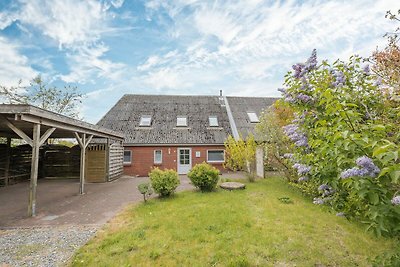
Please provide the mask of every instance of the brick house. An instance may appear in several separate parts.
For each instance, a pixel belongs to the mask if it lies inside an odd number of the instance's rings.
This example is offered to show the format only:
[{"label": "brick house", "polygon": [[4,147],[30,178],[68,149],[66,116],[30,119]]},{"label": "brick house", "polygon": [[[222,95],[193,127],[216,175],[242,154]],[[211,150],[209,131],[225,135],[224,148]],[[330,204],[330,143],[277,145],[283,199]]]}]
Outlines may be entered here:
[{"label": "brick house", "polygon": [[147,176],[152,167],[175,169],[180,174],[185,174],[196,164],[206,162],[223,171],[223,164],[225,160],[224,141],[230,134],[237,138],[240,134],[244,137],[254,131],[254,127],[262,110],[274,102],[276,98],[248,97],[202,96],[143,95],[124,95],[99,122],[98,125],[125,133],[124,148],[124,173],[128,175]]}]

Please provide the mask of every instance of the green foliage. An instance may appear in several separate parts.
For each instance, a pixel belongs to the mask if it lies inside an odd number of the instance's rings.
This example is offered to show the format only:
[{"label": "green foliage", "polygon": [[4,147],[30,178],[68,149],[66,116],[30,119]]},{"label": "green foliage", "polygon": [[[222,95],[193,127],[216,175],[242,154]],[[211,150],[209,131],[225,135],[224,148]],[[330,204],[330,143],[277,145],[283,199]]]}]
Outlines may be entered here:
[{"label": "green foliage", "polygon": [[288,141],[283,132],[282,127],[289,119],[293,119],[293,114],[292,110],[286,107],[287,105],[281,103],[279,100],[274,106],[264,110],[260,118],[260,123],[256,127],[256,137],[265,142],[263,143],[265,154],[265,163],[269,169],[283,171],[286,173],[286,177],[290,179],[292,170],[285,160],[283,158],[284,154],[290,152],[291,148],[291,144]]},{"label": "green foliage", "polygon": [[212,166],[204,162],[196,165],[189,171],[188,176],[194,186],[198,188],[202,191],[211,191],[215,189],[219,179],[219,170]]},{"label": "green foliage", "polygon": [[[377,78],[366,69],[361,58],[353,56],[348,63],[339,60],[331,64],[324,62],[318,66],[307,70],[301,78],[288,72],[285,82],[285,98],[296,114],[296,119],[294,123],[298,127],[298,131],[305,136],[308,142],[306,146],[292,144],[293,158],[287,162],[292,164],[297,162],[311,167],[311,171],[307,175],[308,181],[299,182],[297,186],[303,189],[306,193],[315,197],[326,197],[324,202],[337,211],[344,212],[346,216],[355,218],[366,224],[369,230],[373,230],[377,235],[400,235],[400,207],[390,203],[396,191],[400,189],[400,155],[399,105],[388,104],[387,100],[389,96],[378,86]],[[350,169],[360,170],[356,164],[356,160],[367,156],[380,171],[379,175],[354,175],[350,177],[343,176],[343,172]],[[324,184],[329,185],[333,190],[328,198],[318,187]]]},{"label": "green foliage", "polygon": [[224,144],[225,148],[226,157],[224,166],[231,169],[235,171],[240,170],[245,170],[249,175],[248,177],[251,182],[254,181],[255,176],[254,172],[256,145],[255,139],[253,135],[249,135],[245,141],[241,137],[237,140],[231,136],[228,137]]},{"label": "green foliage", "polygon": [[22,81],[20,81],[18,85],[9,87],[0,85],[0,96],[4,97],[11,104],[29,104],[48,110],[61,114],[76,118],[78,118],[77,106],[82,102],[83,94],[79,93],[77,87],[68,85],[61,89],[60,89],[55,86],[49,86],[45,84],[40,75],[30,81],[30,86],[22,86]]},{"label": "green foliage", "polygon": [[143,195],[144,200],[146,203],[148,196],[149,198],[151,194],[152,196],[153,190],[150,184],[151,183],[141,183],[143,184],[139,184],[138,187],[139,192]]},{"label": "green foliage", "polygon": [[149,174],[151,185],[155,192],[159,194],[162,198],[163,197],[169,196],[174,193],[175,190],[180,183],[179,178],[177,172],[171,169],[161,170],[158,168],[153,168]]}]

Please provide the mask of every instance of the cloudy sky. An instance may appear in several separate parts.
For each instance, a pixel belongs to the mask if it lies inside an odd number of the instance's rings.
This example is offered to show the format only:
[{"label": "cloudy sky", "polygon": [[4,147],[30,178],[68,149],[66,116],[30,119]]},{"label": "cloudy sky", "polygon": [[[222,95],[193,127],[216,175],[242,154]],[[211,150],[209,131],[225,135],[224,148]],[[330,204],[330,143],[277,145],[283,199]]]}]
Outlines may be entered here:
[{"label": "cloudy sky", "polygon": [[394,11],[399,8],[398,0],[306,1],[271,1],[249,0],[234,1],[178,0],[174,1],[94,0],[1,0],[0,8],[0,85],[16,85],[19,79],[28,81],[40,73],[47,82],[60,86],[70,84],[78,86],[86,95],[81,111],[85,120],[96,123],[116,102],[125,93],[148,94],[198,94],[217,95],[221,89],[227,95],[254,96],[278,96],[277,87],[281,86],[285,74],[294,63],[306,60],[313,48],[317,49],[319,58],[334,60],[338,58],[345,59],[354,54],[368,56],[377,46],[382,47],[386,44],[382,34],[393,29],[397,26],[383,17],[388,9]]}]

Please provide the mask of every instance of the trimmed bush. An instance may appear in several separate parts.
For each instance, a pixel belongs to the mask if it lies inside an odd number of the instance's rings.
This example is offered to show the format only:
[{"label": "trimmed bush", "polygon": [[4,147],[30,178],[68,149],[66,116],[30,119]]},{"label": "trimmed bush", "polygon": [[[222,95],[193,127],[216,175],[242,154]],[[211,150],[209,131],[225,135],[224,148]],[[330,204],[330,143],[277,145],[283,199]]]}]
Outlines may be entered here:
[{"label": "trimmed bush", "polygon": [[174,193],[175,190],[180,183],[178,175],[176,171],[167,169],[165,170],[161,170],[158,168],[153,168],[149,174],[150,179],[152,187],[156,193],[157,193],[162,197],[170,196],[170,195]]},{"label": "trimmed bush", "polygon": [[200,189],[202,192],[207,191],[211,191],[215,189],[219,179],[219,170],[212,166],[204,162],[196,165],[189,171],[188,176],[194,186]]},{"label": "trimmed bush", "polygon": [[151,183],[141,183],[143,184],[139,184],[138,187],[139,192],[143,195],[144,199],[144,202],[146,202],[148,197],[150,197],[150,196],[153,192],[153,190],[150,184]]}]

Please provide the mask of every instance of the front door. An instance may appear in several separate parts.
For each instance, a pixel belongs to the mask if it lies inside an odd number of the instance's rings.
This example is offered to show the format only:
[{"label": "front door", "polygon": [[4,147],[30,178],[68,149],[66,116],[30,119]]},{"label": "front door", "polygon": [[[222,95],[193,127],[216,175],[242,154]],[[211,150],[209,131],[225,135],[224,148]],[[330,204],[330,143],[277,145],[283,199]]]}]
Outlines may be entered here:
[{"label": "front door", "polygon": [[187,174],[191,168],[191,149],[189,148],[179,148],[178,151],[178,164],[177,168],[178,170],[178,174]]}]

